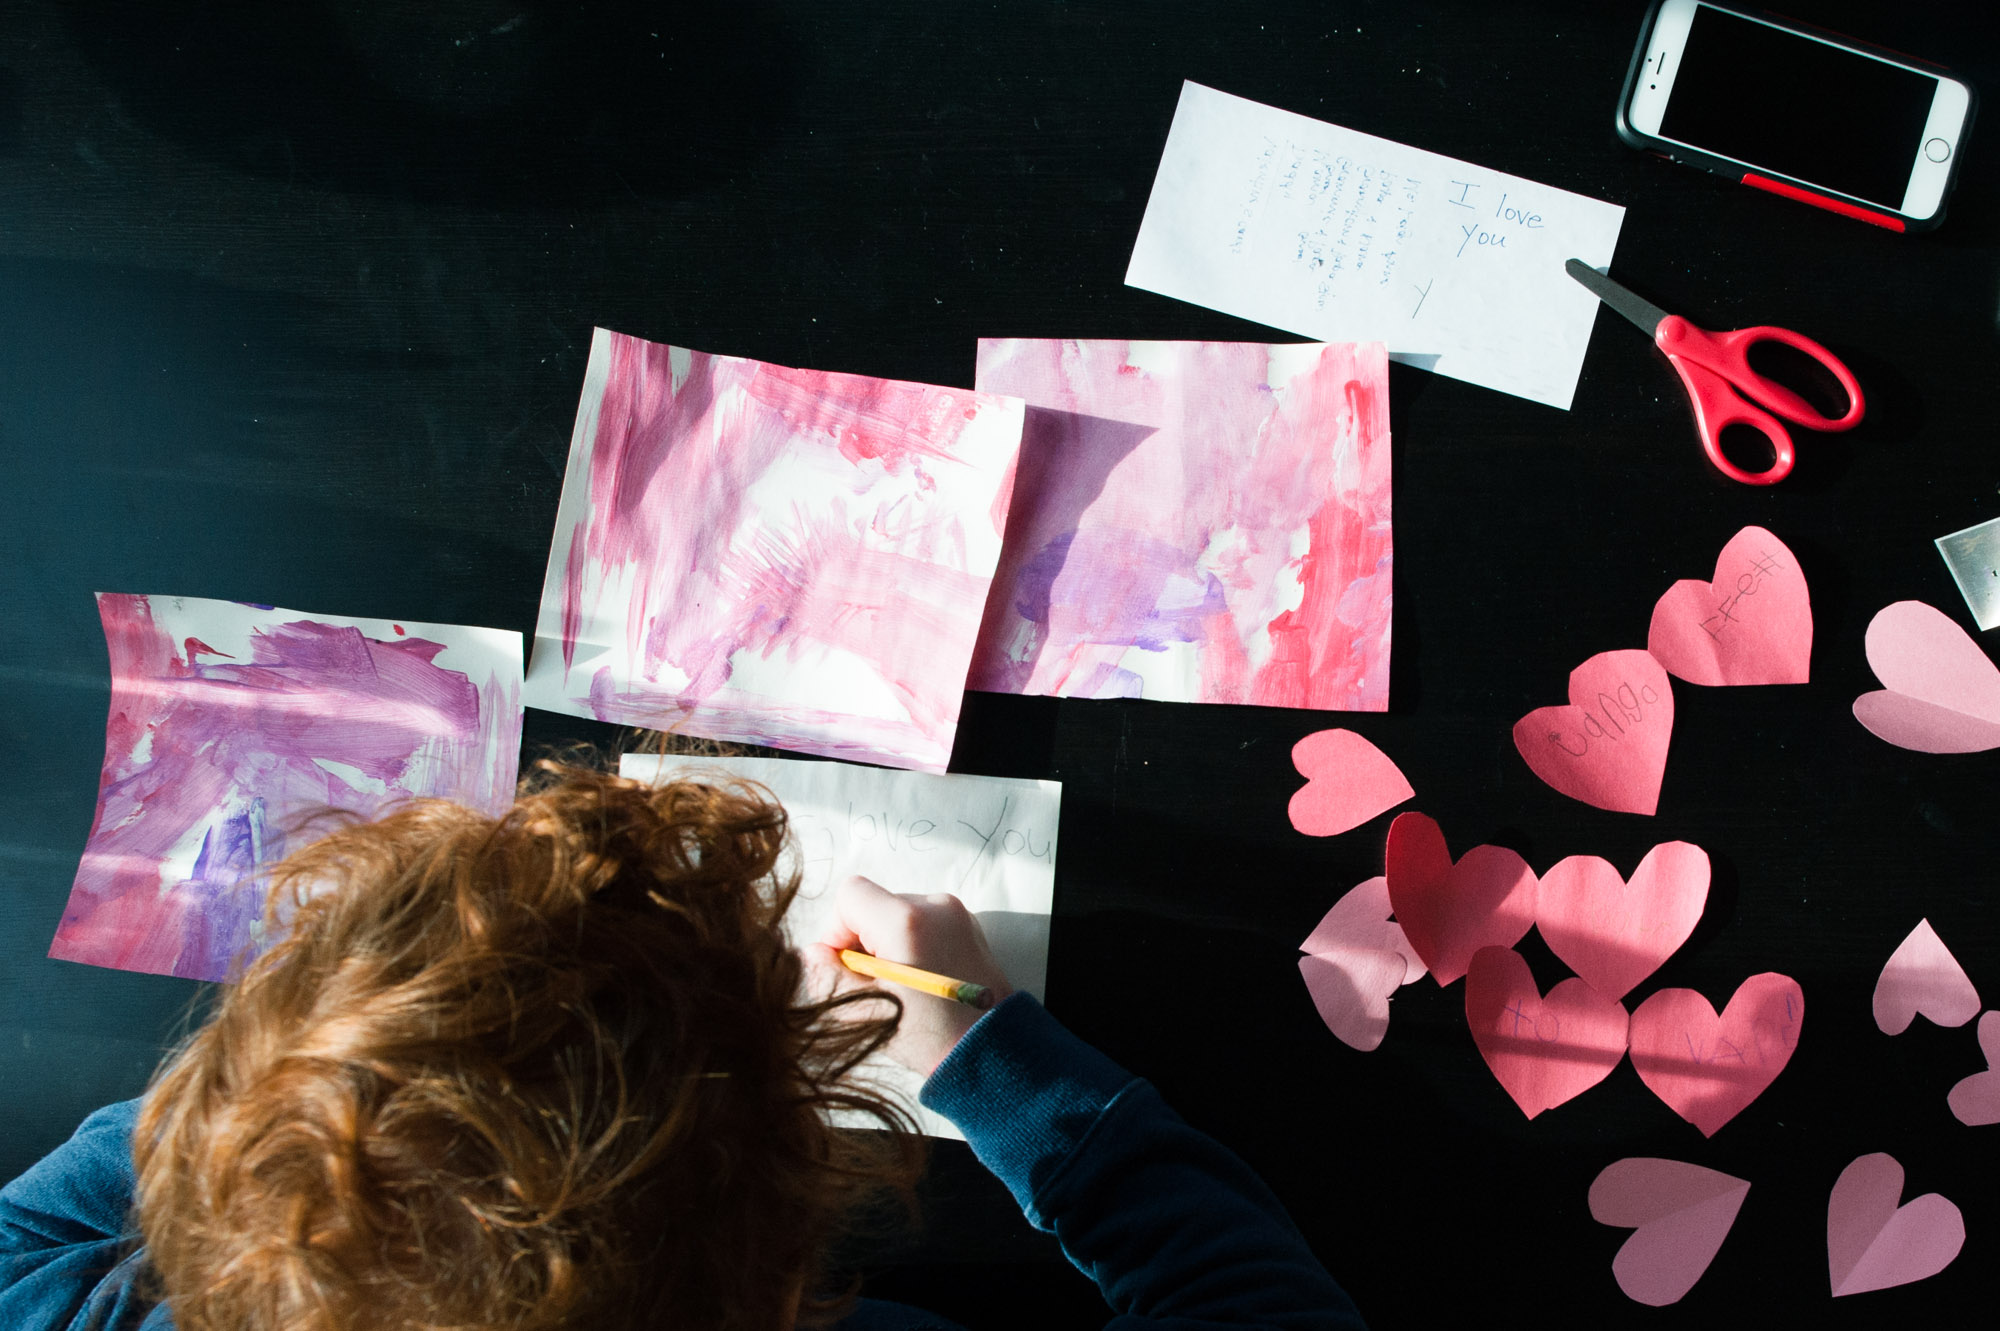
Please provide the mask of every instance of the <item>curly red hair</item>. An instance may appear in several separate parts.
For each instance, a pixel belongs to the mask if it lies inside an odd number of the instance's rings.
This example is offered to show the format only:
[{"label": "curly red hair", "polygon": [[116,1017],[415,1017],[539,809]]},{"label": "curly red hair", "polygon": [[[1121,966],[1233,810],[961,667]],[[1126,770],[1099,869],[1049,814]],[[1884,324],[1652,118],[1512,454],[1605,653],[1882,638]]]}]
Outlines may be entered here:
[{"label": "curly red hair", "polygon": [[[758,787],[719,781],[650,788],[602,772],[544,762],[538,782],[498,821],[443,802],[417,802],[374,823],[344,828],[292,856],[275,870],[269,916],[290,915],[286,938],[256,963],[160,1074],[146,1097],[134,1137],[141,1231],[180,1328],[493,1327],[784,1327],[802,1290],[807,1314],[838,1309],[820,1286],[825,1251],[845,1215],[886,1188],[908,1197],[921,1142],[897,1108],[844,1075],[892,1033],[897,1014],[861,1020],[800,996],[801,964],[779,929],[798,882],[779,873],[786,816]],[[886,1134],[834,1130],[837,1109],[868,1115]]]}]

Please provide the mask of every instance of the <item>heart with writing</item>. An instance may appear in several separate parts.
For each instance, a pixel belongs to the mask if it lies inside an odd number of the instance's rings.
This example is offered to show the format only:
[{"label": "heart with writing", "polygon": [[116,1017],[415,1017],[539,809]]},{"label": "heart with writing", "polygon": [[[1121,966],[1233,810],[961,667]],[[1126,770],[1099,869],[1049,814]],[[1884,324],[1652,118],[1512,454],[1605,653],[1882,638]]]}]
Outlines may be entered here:
[{"label": "heart with writing", "polygon": [[1751,1186],[1746,1180],[1687,1162],[1653,1157],[1635,1157],[1618,1160],[1601,1171],[1590,1187],[1587,1201],[1592,1217],[1603,1225],[1634,1229],[1613,1259],[1613,1274],[1621,1290],[1632,1300],[1655,1307],[1675,1303],[1699,1281],[1729,1233]]},{"label": "heart with writing", "polygon": [[1745,979],[1719,1016],[1700,993],[1686,989],[1665,989],[1652,994],[1631,1014],[1630,1047],[1633,1064],[1642,1081],[1673,1110],[1709,1137],[1757,1098],[1785,1068],[1796,1046],[1803,1017],[1803,991],[1791,977],[1767,972]]},{"label": "heart with writing", "polygon": [[1308,782],[1290,798],[1288,813],[1296,830],[1311,836],[1333,836],[1350,830],[1413,796],[1413,788],[1396,764],[1373,743],[1353,731],[1336,728],[1309,734],[1293,745],[1292,763]]},{"label": "heart with writing", "polygon": [[1595,990],[1609,998],[1620,999],[1648,977],[1686,941],[1701,918],[1711,877],[1709,858],[1700,847],[1677,841],[1653,846],[1627,881],[1611,864],[1596,856],[1570,856],[1541,875],[1536,908],[1537,927],[1552,951]]},{"label": "heart with writing", "polygon": [[1568,704],[1538,708],[1517,721],[1513,729],[1514,743],[1532,771],[1554,789],[1577,800],[1604,809],[1650,815],[1655,813],[1673,726],[1674,703],[1667,673],[1646,650],[1628,649],[1595,654],[1569,675]]},{"label": "heart with writing", "polygon": [[1767,529],[1750,525],[1733,536],[1718,556],[1713,581],[1678,580],[1656,603],[1649,630],[1648,651],[1669,673],[1688,682],[1709,686],[1806,683],[1808,678],[1814,624],[1808,587],[1790,550]]},{"label": "heart with writing", "polygon": [[1980,1046],[1988,1064],[1988,1070],[1968,1076],[1954,1085],[1948,1094],[1948,1104],[1955,1117],[1967,1126],[1980,1126],[2000,1123],[2000,1011],[1989,1011],[1980,1018],[1977,1033]]},{"label": "heart with writing", "polygon": [[1886,1034],[1897,1035],[1906,1030],[1919,1013],[1941,1027],[1961,1027],[1980,1012],[1980,998],[1973,983],[1925,918],[1891,955],[1878,980],[1871,1004],[1878,1027]]},{"label": "heart with writing", "polygon": [[1924,603],[1904,600],[1885,607],[1872,618],[1864,638],[1867,660],[1884,689],[1856,697],[1852,711],[1863,726],[1883,740],[1903,748],[1932,753],[1976,752],[2000,747],[2000,669],[1948,615]]},{"label": "heart with writing", "polygon": [[1508,947],[1483,947],[1473,955],[1466,977],[1465,1002],[1467,1019],[1475,1044],[1496,1078],[1529,1119],[1570,1100],[1606,1078],[1622,1058],[1627,1046],[1628,1016],[1623,1006],[1574,977],[1559,982],[1545,996],[1539,992],[1526,961]]},{"label": "heart with writing", "polygon": [[1899,1206],[1906,1176],[1901,1164],[1885,1152],[1858,1157],[1843,1170],[1829,1195],[1827,1229],[1828,1265],[1833,1296],[1838,1297],[1902,1285],[1938,1274],[1956,1258],[1966,1239],[1961,1209],[1938,1193],[1927,1193]]},{"label": "heart with writing", "polygon": [[1385,854],[1387,886],[1394,913],[1411,945],[1441,987],[1464,976],[1474,953],[1486,946],[1509,948],[1524,936],[1534,922],[1537,878],[1525,861],[1511,849],[1488,845],[1475,846],[1454,863],[1437,822],[1420,813],[1404,813],[1391,822]]},{"label": "heart with writing", "polygon": [[1331,908],[1301,946],[1300,971],[1320,1017],[1333,1034],[1351,1047],[1364,1052],[1378,1048],[1389,1026],[1389,1000],[1397,988],[1420,979],[1427,971],[1399,925],[1388,919],[1391,910],[1386,878],[1377,876],[1352,888]]}]

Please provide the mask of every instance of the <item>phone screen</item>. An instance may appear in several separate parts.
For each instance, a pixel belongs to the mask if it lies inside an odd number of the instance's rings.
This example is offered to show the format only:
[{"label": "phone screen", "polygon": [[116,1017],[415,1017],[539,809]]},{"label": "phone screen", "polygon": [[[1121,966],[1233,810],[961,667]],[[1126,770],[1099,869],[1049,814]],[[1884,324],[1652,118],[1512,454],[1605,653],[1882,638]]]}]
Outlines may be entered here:
[{"label": "phone screen", "polygon": [[1935,77],[1703,5],[1696,8],[1658,134],[1663,137],[1896,210],[1903,202],[1937,86]]}]

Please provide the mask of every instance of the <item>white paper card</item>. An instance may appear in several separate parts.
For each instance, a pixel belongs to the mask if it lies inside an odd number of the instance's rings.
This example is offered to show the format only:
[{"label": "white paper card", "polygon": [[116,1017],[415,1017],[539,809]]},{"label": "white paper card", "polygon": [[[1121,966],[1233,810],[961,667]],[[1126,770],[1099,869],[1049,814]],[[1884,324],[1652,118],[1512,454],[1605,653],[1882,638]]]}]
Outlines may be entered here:
[{"label": "white paper card", "polygon": [[1572,256],[1599,270],[1609,267],[1624,211],[1618,206],[1263,105],[1188,82],[1183,90],[1126,277],[1129,284],[1323,341],[1384,341],[1392,359],[1568,410],[1599,301],[1563,271]]},{"label": "white paper card", "polygon": [[[620,775],[653,783],[699,773],[728,773],[763,784],[787,808],[792,834],[787,855],[801,873],[802,887],[785,921],[793,942],[816,941],[833,917],[832,888],[850,874],[865,875],[895,893],[954,893],[975,913],[1000,964],[1016,987],[1044,998],[1061,788],[1058,782],[962,775],[934,775],[845,764],[746,757],[699,757],[626,754],[620,758]],[[917,1104],[922,1078],[882,1058],[863,1065],[863,1071],[904,1100],[924,1131],[933,1136],[963,1139],[949,1121]]]}]

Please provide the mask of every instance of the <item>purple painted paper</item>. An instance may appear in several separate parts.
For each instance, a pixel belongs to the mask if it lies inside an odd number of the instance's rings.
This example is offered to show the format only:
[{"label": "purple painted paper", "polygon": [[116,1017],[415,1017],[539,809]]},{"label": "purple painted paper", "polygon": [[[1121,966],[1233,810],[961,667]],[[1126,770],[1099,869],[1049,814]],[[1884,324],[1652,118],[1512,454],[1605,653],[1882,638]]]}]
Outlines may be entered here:
[{"label": "purple painted paper", "polygon": [[337,824],[334,812],[370,819],[409,797],[438,797],[497,815],[511,804],[518,768],[521,727],[519,634],[494,630],[357,620],[197,599],[100,593],[98,600],[110,654],[112,693],[96,818],[50,956],[113,968],[221,980],[276,940],[265,937],[263,871]]},{"label": "purple painted paper", "polygon": [[1377,712],[1388,707],[1392,541],[1386,354],[1381,344],[1289,344],[985,339],[979,344],[978,388],[1020,396],[1029,404],[1006,541],[972,661],[969,687],[993,692],[1252,704]]}]

